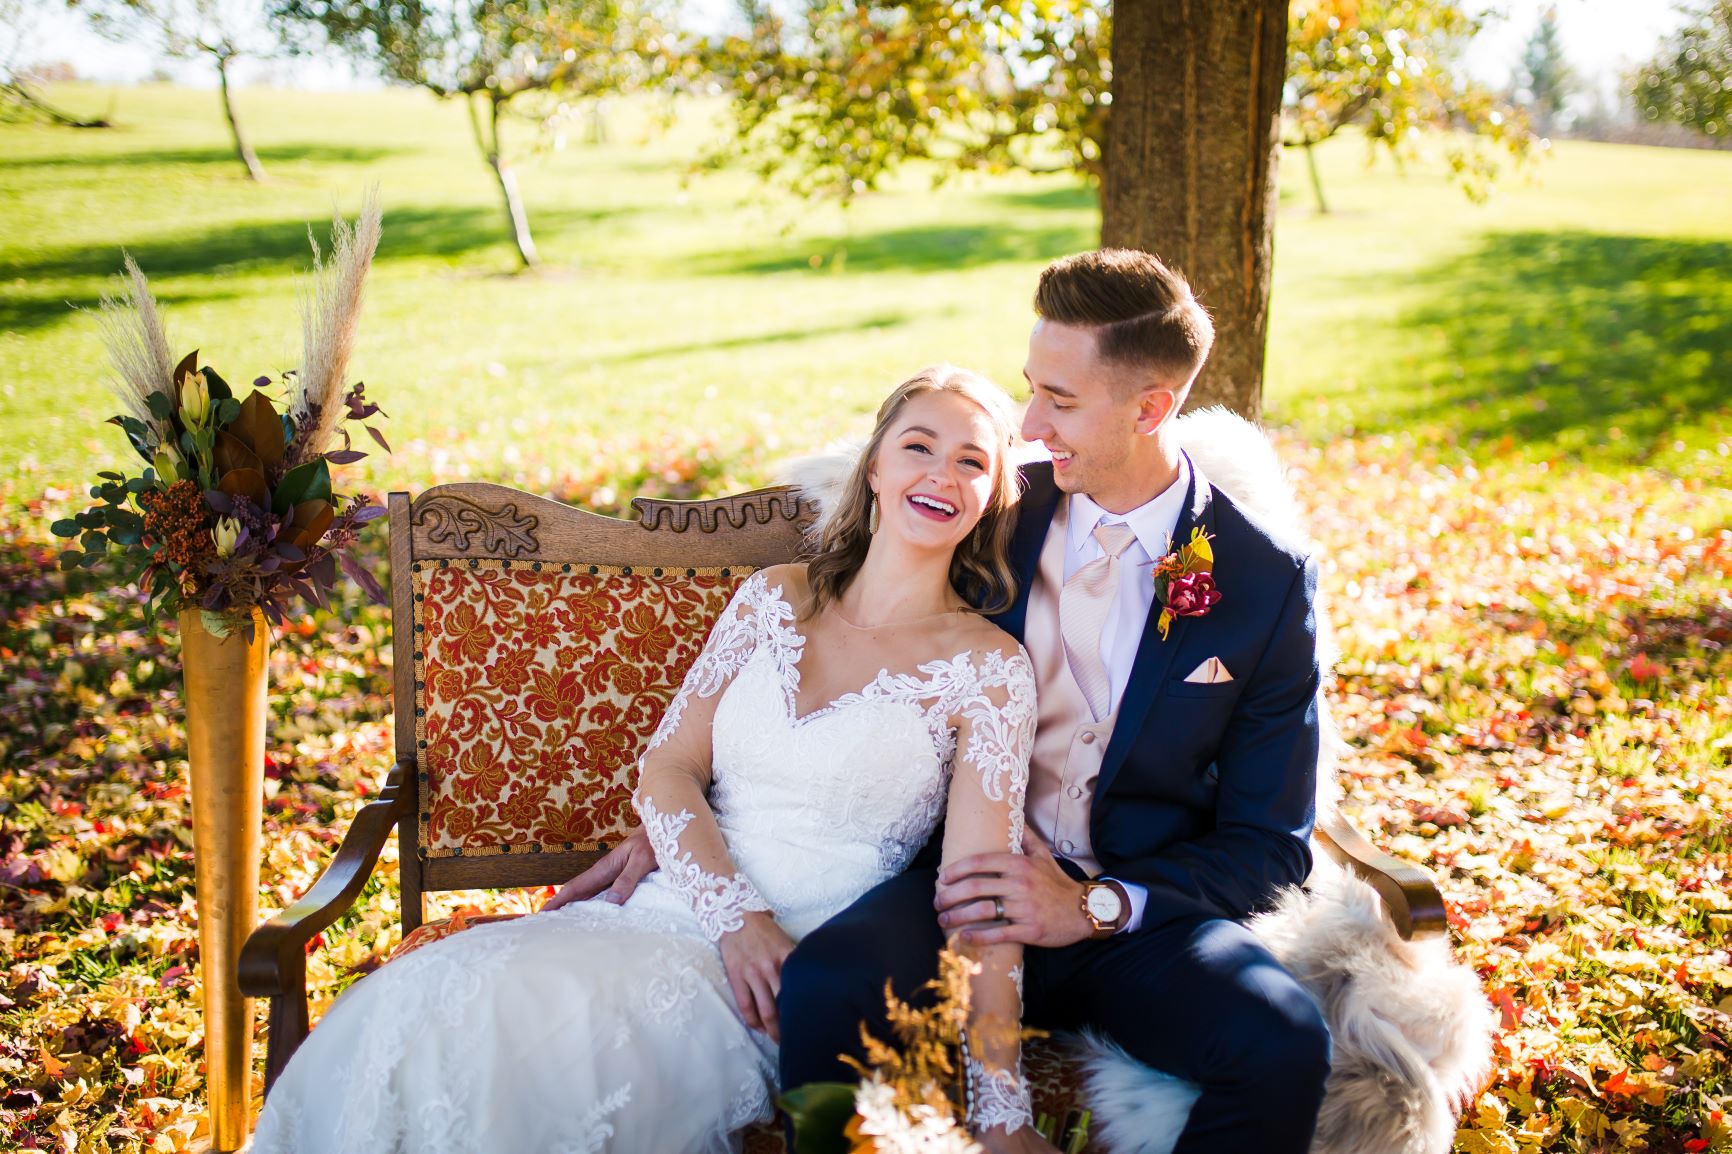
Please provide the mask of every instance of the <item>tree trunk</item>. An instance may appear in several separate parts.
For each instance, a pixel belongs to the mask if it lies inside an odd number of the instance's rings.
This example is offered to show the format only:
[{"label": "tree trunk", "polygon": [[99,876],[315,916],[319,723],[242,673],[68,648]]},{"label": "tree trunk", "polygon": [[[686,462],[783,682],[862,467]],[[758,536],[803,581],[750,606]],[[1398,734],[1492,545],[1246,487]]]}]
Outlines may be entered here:
[{"label": "tree trunk", "polygon": [[1112,105],[1107,138],[1102,243],[1153,252],[1185,273],[1215,321],[1217,343],[1188,399],[1188,409],[1220,403],[1253,420],[1260,415],[1277,185],[1278,122],[1287,40],[1287,0],[1168,0],[1114,6]]},{"label": "tree trunk", "polygon": [[488,93],[483,94],[488,101],[490,138],[484,134],[480,120],[476,115],[473,94],[465,95],[477,144],[500,187],[521,268],[533,268],[539,264],[539,256],[531,234],[526,209],[522,202],[514,174],[503,158],[499,132],[501,103]]},{"label": "tree trunk", "polygon": [[1328,214],[1329,210],[1325,197],[1315,156],[1315,145],[1308,140],[1303,146],[1305,152],[1310,179],[1312,185],[1319,214]]},{"label": "tree trunk", "polygon": [[222,104],[237,155],[245,166],[250,179],[256,182],[263,182],[266,177],[261,164],[245,138],[235,111],[227,70],[233,54],[219,53],[216,58],[219,75]]}]

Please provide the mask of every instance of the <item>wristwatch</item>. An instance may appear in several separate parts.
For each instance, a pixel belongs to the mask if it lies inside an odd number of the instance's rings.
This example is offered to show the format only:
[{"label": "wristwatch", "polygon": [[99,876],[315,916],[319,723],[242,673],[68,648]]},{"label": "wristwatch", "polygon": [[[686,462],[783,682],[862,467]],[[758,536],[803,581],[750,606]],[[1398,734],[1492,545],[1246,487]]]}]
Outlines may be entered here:
[{"label": "wristwatch", "polygon": [[1112,936],[1124,928],[1130,919],[1131,907],[1128,895],[1120,883],[1112,878],[1085,882],[1082,897],[1082,911],[1094,929],[1090,938],[1103,939]]}]

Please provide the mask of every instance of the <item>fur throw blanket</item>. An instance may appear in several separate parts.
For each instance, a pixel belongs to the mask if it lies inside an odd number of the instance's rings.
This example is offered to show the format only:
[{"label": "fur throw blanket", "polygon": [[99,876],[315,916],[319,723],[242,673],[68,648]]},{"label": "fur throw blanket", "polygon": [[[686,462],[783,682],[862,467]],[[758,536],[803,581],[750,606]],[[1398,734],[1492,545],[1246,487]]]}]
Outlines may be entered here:
[{"label": "fur throw blanket", "polygon": [[[1252,919],[1251,928],[1318,1001],[1333,1036],[1333,1064],[1311,1154],[1443,1154],[1451,1147],[1458,1103],[1465,1101],[1489,1072],[1493,1014],[1474,973],[1453,960],[1446,940],[1401,941],[1374,890],[1321,855],[1306,888],[1285,893],[1275,908]],[[1094,1116],[1092,1145],[1113,1154],[1168,1154],[1200,1092],[1194,1084],[1149,1068],[1103,1038],[1086,1035],[1071,1040],[1085,1063],[1084,1100]],[[1290,541],[1309,542],[1296,496],[1271,443],[1256,426],[1221,408],[1184,415],[1175,424],[1179,442],[1205,477],[1276,535]],[[861,450],[858,443],[794,462],[784,470],[784,479],[818,502],[823,517]],[[1319,812],[1333,806],[1334,770],[1340,745],[1325,701],[1320,701],[1324,740],[1319,769]],[[1319,606],[1321,660],[1326,676],[1335,656],[1323,606]]]}]

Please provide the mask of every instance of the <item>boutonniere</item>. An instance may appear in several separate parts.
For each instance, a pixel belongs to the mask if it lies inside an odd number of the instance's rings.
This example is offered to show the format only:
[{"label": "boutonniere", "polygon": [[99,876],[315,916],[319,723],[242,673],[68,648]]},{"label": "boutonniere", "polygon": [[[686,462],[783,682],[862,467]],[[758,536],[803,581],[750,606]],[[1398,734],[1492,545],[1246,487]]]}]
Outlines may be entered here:
[{"label": "boutonniere", "polygon": [[1153,571],[1156,596],[1162,607],[1158,627],[1163,641],[1167,639],[1172,620],[1176,617],[1202,617],[1222,598],[1212,576],[1214,558],[1210,543],[1212,536],[1199,527],[1194,527],[1189,541],[1158,560]]}]

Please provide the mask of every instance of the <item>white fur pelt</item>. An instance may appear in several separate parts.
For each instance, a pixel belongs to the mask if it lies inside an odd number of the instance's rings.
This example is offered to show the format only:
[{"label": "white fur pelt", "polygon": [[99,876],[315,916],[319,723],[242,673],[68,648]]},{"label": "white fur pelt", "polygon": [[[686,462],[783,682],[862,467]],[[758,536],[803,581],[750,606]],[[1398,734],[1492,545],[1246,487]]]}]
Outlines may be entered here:
[{"label": "white fur pelt", "polygon": [[[1318,1002],[1332,1035],[1333,1061],[1311,1154],[1442,1154],[1451,1147],[1456,1108],[1489,1071],[1493,1015],[1474,972],[1452,959],[1447,941],[1403,942],[1371,887],[1320,856],[1306,889],[1286,892],[1275,908],[1252,919],[1249,926]],[[1093,1112],[1093,1144],[1112,1154],[1168,1154],[1200,1092],[1194,1084],[1140,1064],[1112,1042],[1085,1034],[1072,1040],[1085,1064],[1084,1101]],[[1223,408],[1186,414],[1175,422],[1176,437],[1202,474],[1276,539],[1314,552],[1291,484],[1271,443],[1257,427]],[[863,447],[853,442],[789,464],[782,477],[819,504],[821,526]],[[1340,741],[1321,690],[1319,702],[1323,741],[1318,774],[1318,812],[1333,808]],[[1335,652],[1322,605],[1318,605],[1319,655],[1326,679]]]}]

